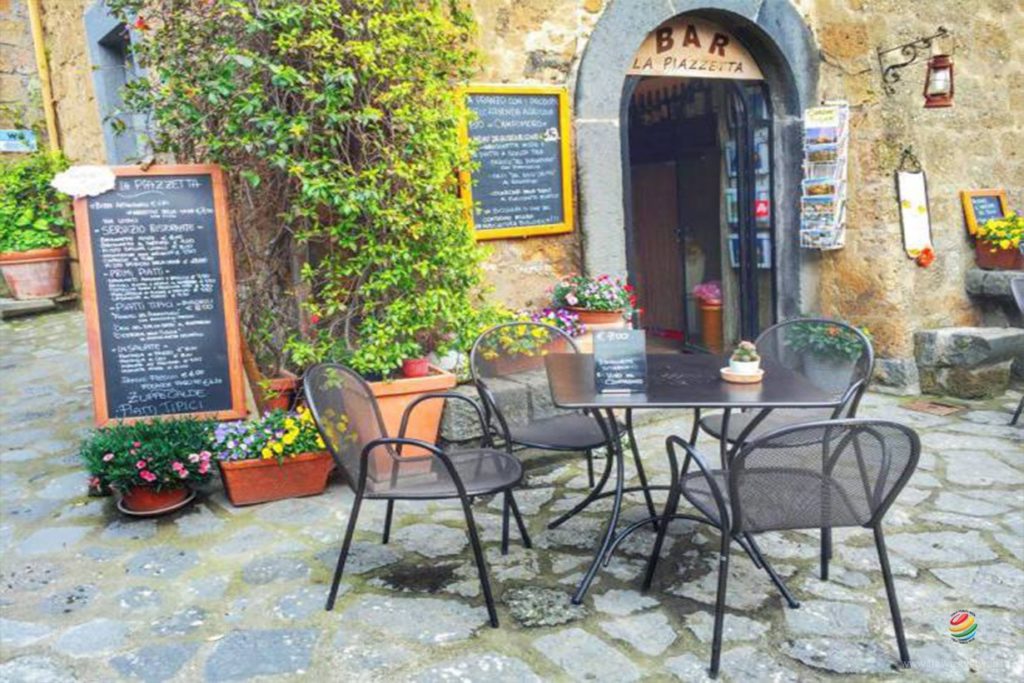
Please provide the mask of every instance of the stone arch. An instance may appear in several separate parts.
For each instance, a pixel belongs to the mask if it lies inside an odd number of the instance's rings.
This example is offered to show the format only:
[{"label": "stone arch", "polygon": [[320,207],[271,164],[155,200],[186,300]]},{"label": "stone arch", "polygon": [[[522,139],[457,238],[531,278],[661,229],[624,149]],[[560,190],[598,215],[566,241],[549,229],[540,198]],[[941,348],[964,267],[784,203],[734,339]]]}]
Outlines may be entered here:
[{"label": "stone arch", "polygon": [[648,33],[666,20],[686,12],[726,26],[741,41],[758,62],[770,90],[775,119],[773,156],[777,161],[773,196],[781,199],[776,205],[778,276],[781,282],[800,282],[801,286],[780,288],[779,313],[788,317],[810,304],[817,279],[809,257],[800,253],[798,242],[801,124],[801,111],[815,100],[820,56],[811,31],[790,0],[611,0],[595,27],[582,57],[575,85],[575,121],[579,198],[584,264],[588,272],[627,273],[627,257],[624,197],[628,196],[628,174],[623,173],[623,124],[626,108],[623,87],[633,56]]}]

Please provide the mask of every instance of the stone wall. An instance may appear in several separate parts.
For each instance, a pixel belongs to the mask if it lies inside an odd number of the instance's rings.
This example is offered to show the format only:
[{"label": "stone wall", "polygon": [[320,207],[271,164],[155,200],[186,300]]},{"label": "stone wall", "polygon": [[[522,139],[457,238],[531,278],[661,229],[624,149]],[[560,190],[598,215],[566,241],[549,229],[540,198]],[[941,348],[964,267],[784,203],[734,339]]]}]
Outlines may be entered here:
[{"label": "stone wall", "polygon": [[34,54],[27,9],[24,0],[0,0],[0,87],[0,127],[40,127],[42,116],[39,94],[39,83],[36,74]]}]

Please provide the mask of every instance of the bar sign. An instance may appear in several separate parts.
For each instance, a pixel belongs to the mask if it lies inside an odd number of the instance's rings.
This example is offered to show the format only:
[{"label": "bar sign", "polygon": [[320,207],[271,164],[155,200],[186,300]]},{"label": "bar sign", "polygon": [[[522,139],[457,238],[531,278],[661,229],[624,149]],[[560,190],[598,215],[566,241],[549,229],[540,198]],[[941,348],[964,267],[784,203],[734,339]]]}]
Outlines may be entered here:
[{"label": "bar sign", "polygon": [[645,334],[643,330],[601,330],[594,333],[594,351],[595,387],[601,393],[641,393],[645,391],[647,369]]}]

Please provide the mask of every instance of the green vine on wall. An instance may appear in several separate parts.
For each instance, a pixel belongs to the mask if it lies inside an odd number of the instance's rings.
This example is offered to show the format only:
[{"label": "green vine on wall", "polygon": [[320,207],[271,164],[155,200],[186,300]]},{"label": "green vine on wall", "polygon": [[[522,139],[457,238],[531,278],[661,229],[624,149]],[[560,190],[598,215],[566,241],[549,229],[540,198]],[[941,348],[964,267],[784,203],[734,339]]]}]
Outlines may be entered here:
[{"label": "green vine on wall", "polygon": [[390,375],[405,358],[468,343],[491,313],[482,303],[481,252],[473,240],[456,193],[456,171],[470,162],[456,135],[459,110],[455,87],[474,72],[471,17],[453,0],[221,0],[108,0],[108,4],[133,30],[134,55],[150,77],[130,83],[124,94],[128,109],[151,116],[154,152],[171,154],[178,161],[210,161],[224,165],[232,179],[232,208],[244,329],[265,357],[285,348],[299,368],[324,359],[344,360],[363,373]]}]

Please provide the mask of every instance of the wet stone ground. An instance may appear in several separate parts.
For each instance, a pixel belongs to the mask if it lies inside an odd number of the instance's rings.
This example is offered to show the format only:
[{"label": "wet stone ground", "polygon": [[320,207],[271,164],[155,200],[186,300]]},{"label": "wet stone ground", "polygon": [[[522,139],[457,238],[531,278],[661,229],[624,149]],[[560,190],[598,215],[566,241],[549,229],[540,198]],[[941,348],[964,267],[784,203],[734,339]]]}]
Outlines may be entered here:
[{"label": "wet stone ground", "polygon": [[[324,496],[243,508],[230,507],[216,482],[186,511],[157,521],[125,519],[110,499],[88,498],[75,446],[90,427],[91,400],[82,317],[68,312],[0,325],[0,681],[227,681],[252,679],[474,681],[703,679],[710,648],[716,536],[683,523],[674,524],[656,584],[646,596],[637,591],[652,534],[638,532],[599,576],[583,606],[573,609],[568,601],[602,529],[607,504],[597,505],[556,531],[544,526],[586,491],[582,457],[528,455],[528,489],[518,494],[537,547],[528,551],[514,544],[507,558],[498,553],[500,510],[495,501],[479,500],[475,507],[499,601],[500,629],[489,629],[459,510],[450,504],[398,504],[392,542],[380,545],[384,503],[367,504],[336,610],[327,614],[322,604],[353,495],[336,481]],[[883,586],[869,531],[837,530],[833,578],[826,583],[817,579],[817,533],[763,534],[761,545],[803,604],[788,610],[767,579],[735,550],[722,667],[724,680],[827,680],[839,675],[866,680],[1022,680],[1024,671],[1024,431],[1006,426],[1019,394],[1012,393],[947,419],[905,410],[901,399],[870,394],[861,412],[913,424],[926,444],[919,468],[888,517],[887,532],[915,668],[900,671]],[[668,433],[689,433],[687,418],[646,422],[637,437],[654,480],[667,479],[662,441]],[[953,642],[946,631],[949,614],[970,608],[978,621],[977,638],[967,645]],[[628,520],[645,515],[636,499],[625,508]]]}]

